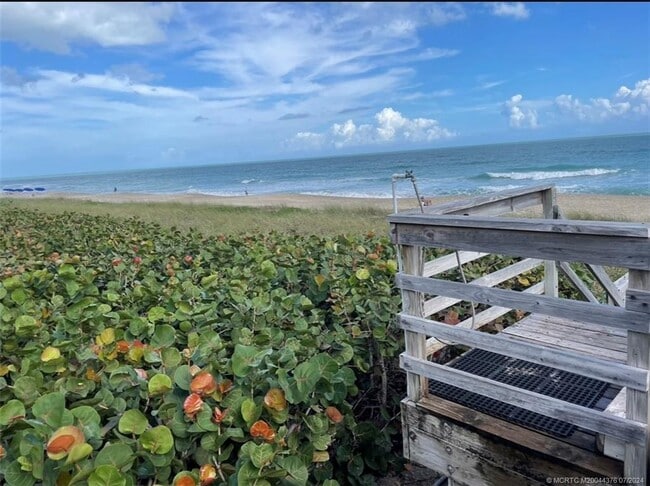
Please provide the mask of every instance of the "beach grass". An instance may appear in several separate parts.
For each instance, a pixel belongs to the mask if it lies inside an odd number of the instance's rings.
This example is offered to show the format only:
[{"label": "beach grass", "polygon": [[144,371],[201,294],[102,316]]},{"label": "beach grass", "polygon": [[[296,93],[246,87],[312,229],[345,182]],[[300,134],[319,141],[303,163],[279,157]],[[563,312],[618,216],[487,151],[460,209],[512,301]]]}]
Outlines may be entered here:
[{"label": "beach grass", "polygon": [[[148,222],[157,223],[165,227],[174,227],[181,231],[196,231],[206,235],[228,235],[276,231],[282,233],[319,236],[356,235],[372,232],[378,235],[387,235],[389,230],[387,217],[392,211],[391,201],[386,199],[302,196],[298,195],[276,195],[226,198],[189,196],[128,194],[88,196],[63,194],[44,197],[0,197],[0,207],[9,204],[51,213],[78,212],[98,216],[106,215],[116,218],[127,218],[136,217]],[[570,195],[560,194],[558,202],[567,219],[631,222],[650,222],[650,197],[644,196],[584,195]],[[516,217],[542,217],[539,209],[532,208],[521,213],[508,215]],[[404,199],[399,201],[400,210],[415,206],[415,200]],[[451,198],[438,198],[434,203],[447,202]]]},{"label": "beach grass", "polygon": [[362,234],[373,232],[379,235],[388,234],[387,211],[379,208],[363,207],[346,207],[328,206],[321,209],[310,209],[281,206],[269,207],[224,206],[218,205],[169,202],[144,203],[140,202],[116,203],[108,203],[59,198],[28,199],[9,198],[0,201],[0,206],[8,204],[50,213],[79,212],[96,216],[107,215],[116,218],[127,218],[136,217],[148,222],[157,223],[165,227],[175,227],[182,231],[196,231],[206,235],[225,235],[273,231],[306,235],[329,236],[343,234]]}]

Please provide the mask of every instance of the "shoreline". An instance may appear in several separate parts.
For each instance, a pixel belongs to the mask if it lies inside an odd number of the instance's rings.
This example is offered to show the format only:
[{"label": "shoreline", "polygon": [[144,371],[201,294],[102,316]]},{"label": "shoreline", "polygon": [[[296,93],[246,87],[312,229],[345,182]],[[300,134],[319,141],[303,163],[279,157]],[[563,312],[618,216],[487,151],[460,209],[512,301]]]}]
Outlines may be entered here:
[{"label": "shoreline", "polygon": [[[392,212],[392,198],[373,198],[292,194],[288,193],[239,196],[217,196],[197,194],[110,193],[106,194],[89,194],[52,192],[50,193],[2,193],[2,199],[14,198],[19,200],[54,199],[61,199],[113,204],[132,203],[177,203],[191,205],[257,207],[271,208],[276,207],[288,207],[306,209],[328,209],[332,208],[351,209],[374,209]],[[557,197],[559,205],[566,214],[575,214],[593,219],[595,217],[644,222],[650,222],[650,196],[639,196],[596,194],[571,194],[559,193]],[[464,199],[472,196],[442,196],[430,198],[433,205],[456,200]],[[398,200],[400,210],[416,207],[416,198],[404,198]]]}]

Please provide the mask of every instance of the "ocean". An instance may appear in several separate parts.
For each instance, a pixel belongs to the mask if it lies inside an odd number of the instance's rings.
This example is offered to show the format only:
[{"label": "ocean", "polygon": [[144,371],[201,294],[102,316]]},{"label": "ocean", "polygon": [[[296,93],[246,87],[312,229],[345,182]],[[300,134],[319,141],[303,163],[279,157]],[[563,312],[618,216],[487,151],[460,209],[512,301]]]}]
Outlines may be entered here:
[{"label": "ocean", "polygon": [[[449,195],[478,195],[506,189],[550,183],[555,184],[559,192],[631,195],[650,195],[650,134],[626,135],[434,149],[318,158],[125,171],[0,180],[0,185],[4,191],[39,188],[41,192],[59,192],[93,194],[112,193],[115,187],[121,193],[200,194],[224,196],[281,193],[333,196],[391,198],[391,176],[411,171],[415,177],[420,194],[430,197]],[[397,193],[402,197],[414,196],[411,182],[402,181],[396,184]]]}]

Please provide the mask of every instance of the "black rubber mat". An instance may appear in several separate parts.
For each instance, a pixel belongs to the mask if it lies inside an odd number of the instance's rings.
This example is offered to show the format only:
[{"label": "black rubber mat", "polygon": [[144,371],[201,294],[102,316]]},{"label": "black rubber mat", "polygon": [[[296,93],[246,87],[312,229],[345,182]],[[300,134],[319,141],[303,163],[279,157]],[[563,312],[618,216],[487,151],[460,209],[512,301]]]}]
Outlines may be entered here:
[{"label": "black rubber mat", "polygon": [[[473,349],[453,361],[448,366],[470,373],[582,406],[592,408],[608,388],[608,383],[576,374],[478,349]],[[575,431],[575,425],[536,413],[443,383],[429,380],[429,390],[432,394],[514,423],[558,437],[568,437]]]}]

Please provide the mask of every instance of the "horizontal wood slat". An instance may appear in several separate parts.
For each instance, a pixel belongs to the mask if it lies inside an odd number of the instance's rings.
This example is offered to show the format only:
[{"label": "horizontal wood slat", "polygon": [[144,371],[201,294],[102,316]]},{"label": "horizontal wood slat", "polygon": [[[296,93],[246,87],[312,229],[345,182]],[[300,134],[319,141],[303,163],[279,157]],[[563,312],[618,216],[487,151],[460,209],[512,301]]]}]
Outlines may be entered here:
[{"label": "horizontal wood slat", "polygon": [[412,276],[399,273],[396,278],[397,286],[402,289],[420,292],[431,295],[442,295],[485,304],[505,307],[558,317],[563,317],[635,331],[646,333],[650,331],[650,321],[648,314],[630,311],[625,309],[606,305],[542,296],[534,296],[519,292],[501,289],[489,288],[479,286],[436,279]]},{"label": "horizontal wood slat", "polygon": [[502,383],[445,366],[415,358],[402,354],[400,358],[400,364],[402,368],[411,373],[415,373],[425,377],[480,394],[496,400],[553,418],[565,421],[590,430],[625,440],[630,444],[641,445],[645,443],[646,432],[647,428],[645,424],[625,419],[533,392]]},{"label": "horizontal wood slat", "polygon": [[586,356],[580,356],[569,351],[563,351],[547,346],[523,342],[507,335],[501,334],[493,335],[473,330],[458,328],[454,326],[408,315],[401,313],[399,317],[399,323],[402,329],[417,332],[485,350],[578,374],[622,386],[626,386],[639,390],[648,390],[648,373],[644,370],[623,364]]}]

